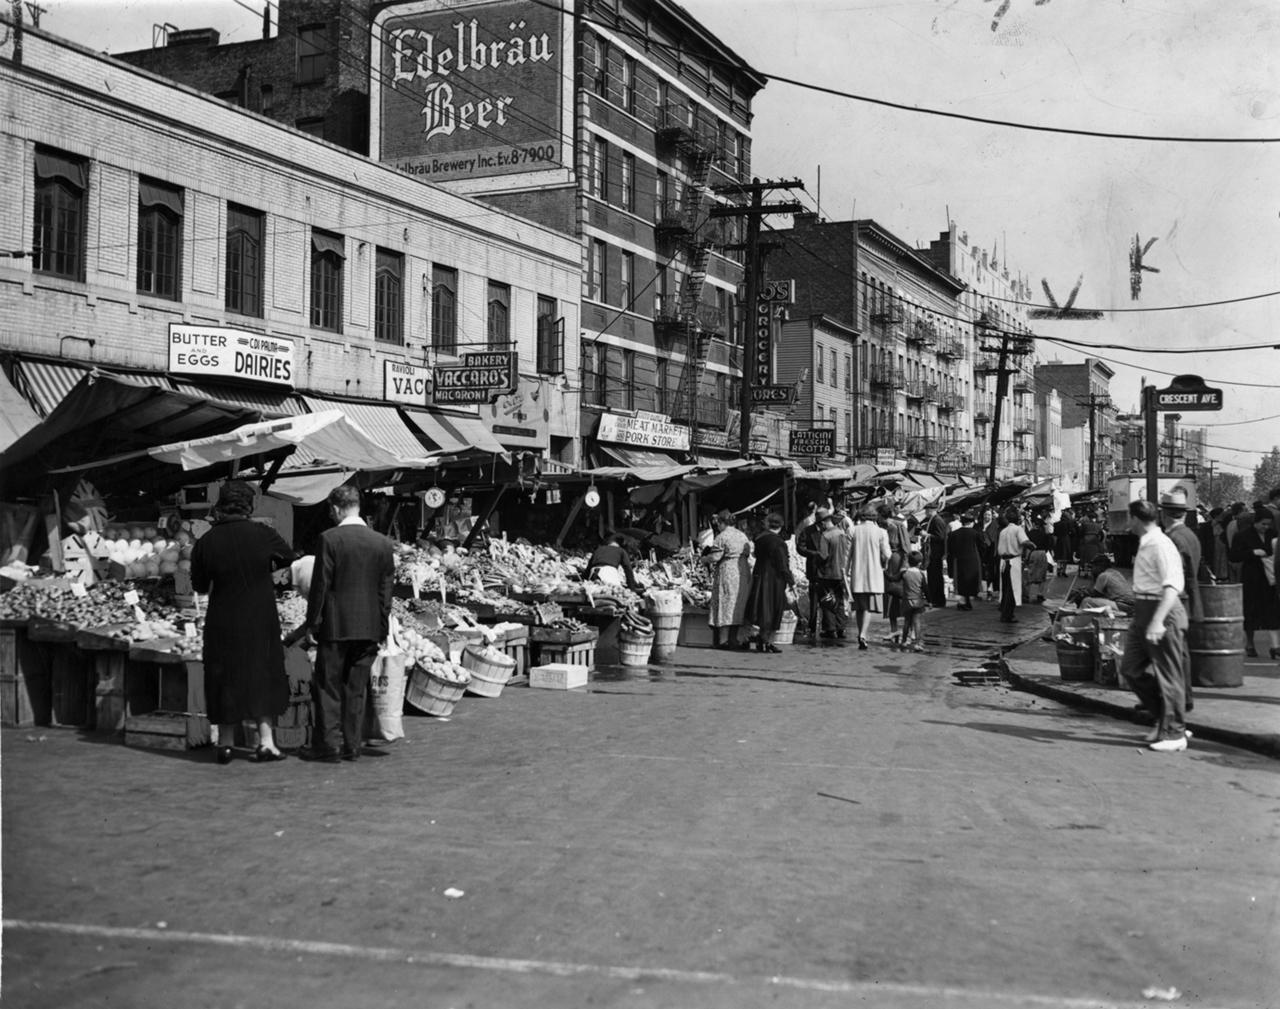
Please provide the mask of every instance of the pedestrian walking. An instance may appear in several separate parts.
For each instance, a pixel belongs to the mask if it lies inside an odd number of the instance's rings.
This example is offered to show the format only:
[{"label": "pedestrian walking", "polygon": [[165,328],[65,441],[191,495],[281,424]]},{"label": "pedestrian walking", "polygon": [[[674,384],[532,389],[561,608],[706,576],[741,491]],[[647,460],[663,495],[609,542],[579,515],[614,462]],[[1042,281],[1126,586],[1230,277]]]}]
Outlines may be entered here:
[{"label": "pedestrian walking", "polygon": [[982,564],[979,548],[979,534],[975,527],[972,513],[967,512],[960,515],[960,527],[949,537],[948,550],[954,564],[955,593],[963,601],[956,606],[960,610],[973,610],[972,599],[980,594]]},{"label": "pedestrian walking", "polygon": [[923,557],[920,551],[912,551],[907,557],[907,567],[904,571],[902,577],[904,588],[904,617],[902,641],[902,649],[918,652],[924,651],[923,637],[924,615],[929,608],[928,593],[928,575],[921,568]]},{"label": "pedestrian walking", "polygon": [[[1187,514],[1190,509],[1186,492],[1181,487],[1177,487],[1160,496],[1160,512],[1164,531],[1178,550],[1183,572],[1184,589],[1180,597],[1180,602],[1190,621],[1200,620],[1203,614],[1198,580],[1201,562],[1201,549],[1199,537],[1186,525]],[[1184,670],[1185,710],[1189,712],[1194,706],[1189,649],[1184,649]]]},{"label": "pedestrian walking", "polygon": [[1052,567],[1052,537],[1041,520],[1036,520],[1032,525],[1028,533],[1032,546],[1026,557],[1023,579],[1023,598],[1038,603],[1044,603],[1046,596],[1046,582]]},{"label": "pedestrian walking", "polygon": [[806,578],[808,587],[807,594],[808,611],[807,616],[807,632],[810,637],[816,637],[819,630],[819,601],[821,594],[819,571],[821,560],[821,545],[823,529],[818,514],[820,510],[815,501],[811,502],[812,507],[811,515],[801,522],[796,535],[796,548],[799,555],[804,558]]},{"label": "pedestrian walking", "polygon": [[320,762],[357,761],[362,754],[364,713],[371,668],[380,645],[388,637],[394,573],[394,557],[392,541],[367,526],[360,516],[361,500],[357,488],[342,485],[329,493],[328,504],[335,525],[321,534],[314,567],[306,621],[300,631],[309,630],[319,643],[312,686],[315,722],[312,747],[299,756]]},{"label": "pedestrian walking", "polygon": [[781,516],[771,513],[765,520],[765,530],[754,540],[753,551],[755,559],[746,609],[746,621],[757,626],[759,635],[757,643],[758,651],[776,653],[781,651],[775,639],[783,614],[791,608],[794,597],[794,576],[791,570],[789,553],[786,542],[781,535],[783,524]]},{"label": "pedestrian walking", "polygon": [[1061,513],[1058,520],[1053,529],[1054,541],[1054,557],[1064,575],[1068,566],[1075,563],[1074,542],[1076,531],[1076,521],[1072,509],[1066,508]]},{"label": "pedestrian walking", "polygon": [[890,548],[890,558],[886,565],[884,574],[885,588],[883,600],[884,615],[890,626],[890,644],[895,646],[900,642],[899,621],[902,615],[902,600],[903,592],[901,576],[906,566],[906,557],[910,550],[910,539],[905,523],[889,503],[883,502],[877,508],[878,521],[886,533]]},{"label": "pedestrian walking", "polygon": [[818,510],[820,525],[822,529],[818,575],[820,593],[819,606],[822,616],[822,626],[821,637],[826,638],[845,638],[847,591],[847,576],[850,553],[850,538],[842,529],[835,525],[832,513],[826,507]]},{"label": "pedestrian walking", "polygon": [[1089,508],[1083,516],[1079,524],[1079,536],[1080,540],[1077,555],[1080,564],[1086,564],[1104,550],[1104,528],[1095,509]]},{"label": "pedestrian walking", "polygon": [[1006,523],[1000,532],[997,544],[997,553],[999,558],[1001,583],[1000,598],[1000,621],[1007,623],[1017,622],[1015,611],[1022,601],[1022,559],[1033,545],[1020,523],[1020,514],[1016,508],[1009,508],[1005,514]]},{"label": "pedestrian walking", "polygon": [[1256,633],[1261,630],[1268,635],[1271,659],[1280,657],[1280,601],[1277,597],[1273,541],[1275,537],[1272,514],[1265,506],[1259,506],[1251,516],[1240,516],[1229,557],[1240,566],[1240,581],[1242,585],[1246,652],[1251,657],[1257,657]]},{"label": "pedestrian walking", "polygon": [[982,577],[986,587],[987,599],[997,598],[1000,584],[1000,565],[998,555],[998,540],[1002,525],[996,510],[990,506],[983,509],[978,528],[979,536],[979,550],[982,563]]},{"label": "pedestrian walking", "polygon": [[749,642],[736,640],[738,630],[745,618],[747,592],[750,586],[750,561],[751,543],[747,536],[735,525],[732,513],[724,508],[712,517],[712,527],[715,534],[711,545],[703,554],[712,571],[712,592],[709,606],[708,623],[712,630],[714,647],[725,649],[749,649]]},{"label": "pedestrian walking", "polygon": [[924,552],[929,584],[929,597],[931,604],[937,607],[946,607],[946,594],[944,577],[948,532],[947,521],[939,514],[936,502],[931,502],[925,506],[925,520],[924,525],[925,547]]},{"label": "pedestrian walking", "polygon": [[231,762],[237,723],[248,720],[257,724],[258,744],[251,758],[258,763],[285,760],[274,741],[274,719],[288,709],[289,688],[272,571],[291,564],[296,555],[274,528],[251,520],[257,494],[250,484],[235,479],[222,484],[214,509],[215,524],[193,547],[191,558],[191,582],[196,592],[208,594],[202,648],[206,709],[210,722],[218,727],[215,755],[219,765]]},{"label": "pedestrian walking", "polygon": [[1159,752],[1178,752],[1186,749],[1184,659],[1187,616],[1178,598],[1184,589],[1182,563],[1175,544],[1159,529],[1157,505],[1140,499],[1129,504],[1130,530],[1140,538],[1134,566],[1135,615],[1126,633],[1120,673],[1144,706],[1155,718],[1155,726],[1147,738],[1149,749]]},{"label": "pedestrian walking", "polygon": [[887,531],[875,521],[873,513],[866,511],[860,513],[860,521],[855,525],[852,538],[849,574],[851,600],[857,624],[858,646],[861,651],[868,648],[867,634],[874,600],[884,596],[886,588],[885,571],[891,557],[891,550]]}]

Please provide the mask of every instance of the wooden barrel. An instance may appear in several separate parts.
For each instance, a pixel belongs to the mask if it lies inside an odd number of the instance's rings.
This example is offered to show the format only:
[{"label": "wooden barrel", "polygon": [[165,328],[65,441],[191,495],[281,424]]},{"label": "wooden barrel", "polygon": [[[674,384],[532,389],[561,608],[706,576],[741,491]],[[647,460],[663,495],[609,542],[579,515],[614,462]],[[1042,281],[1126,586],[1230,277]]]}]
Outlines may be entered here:
[{"label": "wooden barrel", "polygon": [[1203,687],[1236,687],[1243,686],[1244,645],[1242,584],[1234,583],[1199,586],[1203,612],[1199,619],[1190,621],[1187,639],[1193,685]]}]

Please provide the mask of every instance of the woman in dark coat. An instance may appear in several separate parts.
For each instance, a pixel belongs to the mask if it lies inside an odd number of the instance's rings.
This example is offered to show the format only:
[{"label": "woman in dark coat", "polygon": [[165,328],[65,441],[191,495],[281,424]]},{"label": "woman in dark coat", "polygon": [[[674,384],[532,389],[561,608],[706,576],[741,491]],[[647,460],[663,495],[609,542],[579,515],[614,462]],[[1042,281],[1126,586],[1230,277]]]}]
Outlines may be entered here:
[{"label": "woman in dark coat", "polygon": [[290,699],[272,571],[293,561],[294,552],[273,528],[250,520],[255,500],[254,488],[242,481],[229,481],[222,487],[215,510],[216,524],[193,546],[191,574],[195,591],[210,594],[205,618],[203,653],[207,710],[210,721],[219,727],[217,758],[222,765],[231,761],[235,724],[248,719],[258,723],[259,744],[253,758],[260,763],[285,759],[274,743],[273,719],[285,711]]},{"label": "woman in dark coat", "polygon": [[1272,513],[1264,507],[1256,509],[1249,523],[1244,515],[1238,519],[1237,530],[1229,551],[1229,560],[1241,564],[1241,578],[1243,597],[1243,617],[1247,655],[1256,656],[1255,631],[1267,631],[1270,641],[1270,657],[1275,658],[1280,652],[1280,597],[1266,575],[1262,560],[1273,555],[1274,534]]},{"label": "woman in dark coat", "polygon": [[1085,512],[1078,524],[1079,544],[1077,555],[1080,565],[1089,564],[1103,549],[1104,528],[1095,511],[1091,510]]},{"label": "woman in dark coat", "polygon": [[988,506],[983,509],[979,526],[977,530],[982,579],[987,584],[987,595],[989,599],[997,596],[1000,582],[997,554],[997,545],[1001,525],[996,512],[992,507]]},{"label": "woman in dark coat", "polygon": [[758,651],[777,653],[781,651],[774,641],[783,613],[791,607],[786,598],[787,588],[794,589],[794,581],[787,544],[780,534],[783,524],[780,516],[771,513],[766,520],[766,530],[754,541],[755,562],[746,607],[746,621],[759,627]]},{"label": "woman in dark coat", "polygon": [[1053,551],[1060,571],[1065,572],[1066,565],[1074,563],[1074,550],[1073,546],[1076,533],[1076,522],[1073,512],[1069,508],[1063,510],[1057,523],[1055,523],[1053,533],[1055,541]]},{"label": "woman in dark coat", "polygon": [[964,600],[956,607],[961,610],[972,610],[972,598],[980,594],[982,575],[982,561],[979,549],[979,533],[974,527],[974,520],[971,513],[965,513],[960,516],[961,526],[950,535],[948,543],[949,554],[954,560],[955,593]]}]

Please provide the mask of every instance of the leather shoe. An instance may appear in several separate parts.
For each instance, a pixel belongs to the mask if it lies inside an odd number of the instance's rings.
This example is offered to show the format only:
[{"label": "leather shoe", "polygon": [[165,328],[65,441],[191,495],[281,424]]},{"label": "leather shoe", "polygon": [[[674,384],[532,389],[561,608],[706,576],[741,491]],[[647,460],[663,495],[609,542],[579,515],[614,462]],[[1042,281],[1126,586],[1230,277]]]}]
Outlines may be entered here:
[{"label": "leather shoe", "polygon": [[266,763],[283,761],[287,759],[287,755],[277,750],[268,750],[259,746],[251,757],[251,761],[258,763]]},{"label": "leather shoe", "polygon": [[228,765],[232,760],[233,752],[231,747],[218,747],[216,753],[216,760],[219,765]]},{"label": "leather shoe", "polygon": [[297,755],[301,760],[309,762],[332,763],[338,763],[341,759],[337,752],[329,750],[320,750],[312,748],[299,751]]},{"label": "leather shoe", "polygon": [[389,756],[389,753],[385,749],[381,749],[369,746],[363,746],[357,749],[353,749],[344,747],[341,753],[341,759],[350,762],[355,762],[363,756],[378,758]]},{"label": "leather shoe", "polygon": [[1169,739],[1160,739],[1150,743],[1147,748],[1156,752],[1181,752],[1187,749],[1187,739],[1185,733],[1184,735]]},{"label": "leather shoe", "polygon": [[771,643],[767,643],[762,646],[762,650],[769,653],[777,654],[781,654],[781,649],[777,646]]}]

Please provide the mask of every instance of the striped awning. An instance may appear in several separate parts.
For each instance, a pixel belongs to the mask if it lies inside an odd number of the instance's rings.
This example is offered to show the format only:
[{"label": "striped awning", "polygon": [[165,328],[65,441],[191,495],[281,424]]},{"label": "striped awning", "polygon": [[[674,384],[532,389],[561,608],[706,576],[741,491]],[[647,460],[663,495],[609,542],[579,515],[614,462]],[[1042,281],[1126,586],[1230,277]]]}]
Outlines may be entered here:
[{"label": "striped awning", "polygon": [[307,405],[300,396],[288,391],[269,389],[243,388],[236,386],[205,384],[197,384],[184,379],[170,379],[175,391],[199,396],[218,404],[258,410],[267,419],[289,416],[299,416],[307,412]]},{"label": "striped awning", "polygon": [[[357,403],[322,400],[314,397],[302,397],[312,412],[339,409],[373,441],[394,454],[404,459],[420,459],[435,454],[434,450],[427,448],[402,419],[398,407],[379,403]],[[305,452],[305,444],[298,451]]]},{"label": "striped awning", "polygon": [[406,409],[405,415],[410,424],[416,427],[428,440],[440,450],[451,454],[459,454],[467,452],[505,453],[509,450],[494,437],[485,424],[477,418]]},{"label": "striped awning", "polygon": [[[47,417],[72,389],[90,370],[89,366],[78,365],[62,362],[20,358],[15,361],[14,373],[15,384],[34,404],[43,417]],[[111,374],[117,374],[139,383],[155,386],[172,391],[175,385],[164,375],[148,372],[126,371],[115,369],[98,369]]]},{"label": "striped awning", "polygon": [[4,373],[0,370],[0,451],[4,450],[42,421],[31,406],[14,387]]}]

